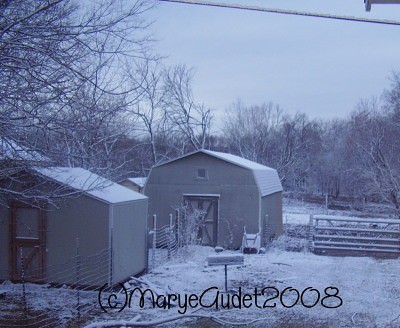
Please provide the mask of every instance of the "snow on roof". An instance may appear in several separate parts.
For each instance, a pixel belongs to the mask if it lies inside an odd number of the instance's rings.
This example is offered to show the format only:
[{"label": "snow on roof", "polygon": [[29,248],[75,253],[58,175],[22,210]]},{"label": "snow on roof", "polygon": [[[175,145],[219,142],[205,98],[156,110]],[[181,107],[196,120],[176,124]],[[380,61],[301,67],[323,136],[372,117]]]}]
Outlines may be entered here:
[{"label": "snow on roof", "polygon": [[88,195],[100,200],[111,204],[146,199],[147,197],[141,194],[120,185],[82,168],[56,167],[52,167],[50,168],[36,168],[37,171],[44,176],[80,191],[84,191]]},{"label": "snow on roof", "polygon": [[262,197],[278,192],[283,190],[280,179],[276,170],[272,168],[266,166],[243,158],[238,156],[226,153],[214,151],[206,150],[199,150],[194,152],[193,152],[159,165],[160,166],[165,164],[170,163],[176,160],[187,157],[200,152],[244,168],[252,171]]},{"label": "snow on roof", "polygon": [[8,138],[0,138],[0,159],[16,160],[23,161],[36,161],[34,162],[43,161],[49,161],[49,159],[41,154],[35,150],[29,149],[18,144],[14,141]]},{"label": "snow on roof", "polygon": [[226,153],[219,152],[207,150],[202,150],[202,152],[226,161],[239,166],[252,170],[255,179],[260,191],[261,196],[266,196],[276,192],[279,192],[283,190],[278,174],[276,170],[266,166],[243,158],[238,156]]},{"label": "snow on roof", "polygon": [[246,159],[238,156],[227,153],[220,152],[207,150],[202,150],[202,152],[210,155],[224,160],[245,168],[252,169],[250,170],[266,169],[276,171],[273,169],[263,165]]},{"label": "snow on roof", "polygon": [[128,178],[126,179],[137,185],[141,188],[143,188],[147,180],[147,177],[137,177],[133,178]]}]

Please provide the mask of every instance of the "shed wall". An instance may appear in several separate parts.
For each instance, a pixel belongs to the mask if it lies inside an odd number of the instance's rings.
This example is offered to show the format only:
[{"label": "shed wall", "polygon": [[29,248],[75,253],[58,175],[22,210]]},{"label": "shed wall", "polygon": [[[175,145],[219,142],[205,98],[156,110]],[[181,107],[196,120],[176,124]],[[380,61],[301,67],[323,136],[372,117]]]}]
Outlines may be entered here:
[{"label": "shed wall", "polygon": [[[149,226],[152,227],[151,216],[157,213],[157,221],[159,226],[168,224],[168,215],[181,205],[184,194],[220,194],[219,200],[218,244],[227,247],[236,248],[240,247],[243,233],[243,228],[245,224],[248,231],[258,231],[260,211],[259,202],[260,198],[257,186],[251,171],[238,166],[218,159],[202,153],[198,153],[193,155],[152,169],[145,188],[145,195],[149,197]],[[197,179],[197,168],[206,168],[208,175],[208,179]]]},{"label": "shed wall", "polygon": [[1,206],[0,211],[0,279],[4,280],[9,279],[9,212],[7,208]]},{"label": "shed wall", "polygon": [[114,205],[113,206],[113,284],[115,284],[141,272],[145,270],[147,266],[147,249],[146,245],[148,201],[146,199],[139,201]]},{"label": "shed wall", "polygon": [[[81,263],[81,279],[80,284],[87,285],[103,285],[108,275],[109,270],[107,253],[102,255],[102,260],[85,261],[83,258],[90,256],[99,258],[99,252],[103,251],[103,253],[109,248],[109,205],[101,202],[85,195],[82,195],[76,198],[69,199],[60,204],[60,209],[47,211],[47,254],[46,252],[48,270],[47,281],[76,284],[76,274],[72,268],[76,267],[75,259],[77,252],[77,242],[76,238],[79,238],[79,252],[82,259]],[[61,278],[58,270],[75,273]],[[84,274],[89,274],[92,273],[91,278],[84,278]],[[60,268],[54,272],[53,268]],[[68,263],[65,262],[73,260]]]}]

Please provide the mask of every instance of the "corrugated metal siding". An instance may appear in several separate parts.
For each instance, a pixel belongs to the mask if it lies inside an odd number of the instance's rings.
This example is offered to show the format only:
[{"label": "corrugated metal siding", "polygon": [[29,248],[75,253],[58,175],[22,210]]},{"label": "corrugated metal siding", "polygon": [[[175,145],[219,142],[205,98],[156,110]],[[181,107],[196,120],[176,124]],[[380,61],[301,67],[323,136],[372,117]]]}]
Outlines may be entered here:
[{"label": "corrugated metal siding", "polygon": [[269,168],[265,168],[267,169],[256,170],[252,170],[261,195],[263,197],[283,190],[278,174],[276,170]]}]

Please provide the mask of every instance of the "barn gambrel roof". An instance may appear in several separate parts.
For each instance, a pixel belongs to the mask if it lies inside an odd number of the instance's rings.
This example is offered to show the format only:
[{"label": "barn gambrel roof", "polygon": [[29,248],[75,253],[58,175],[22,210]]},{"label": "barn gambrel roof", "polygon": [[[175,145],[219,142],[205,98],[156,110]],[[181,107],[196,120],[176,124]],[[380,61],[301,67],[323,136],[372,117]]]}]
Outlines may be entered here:
[{"label": "barn gambrel roof", "polygon": [[206,150],[198,150],[161,164],[155,166],[161,166],[192,155],[198,153],[203,153],[208,155],[252,171],[261,195],[263,197],[274,193],[283,191],[282,185],[280,179],[276,170],[272,168],[266,166],[243,158],[238,156],[226,153],[214,151]]}]

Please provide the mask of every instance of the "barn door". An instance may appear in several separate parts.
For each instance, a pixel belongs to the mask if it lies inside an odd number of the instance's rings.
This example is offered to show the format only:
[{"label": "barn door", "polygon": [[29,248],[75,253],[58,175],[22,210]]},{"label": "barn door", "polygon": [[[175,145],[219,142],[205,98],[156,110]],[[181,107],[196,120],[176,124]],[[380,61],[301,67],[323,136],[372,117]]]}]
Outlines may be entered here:
[{"label": "barn door", "polygon": [[196,211],[202,215],[199,219],[200,225],[198,232],[199,234],[198,238],[201,240],[201,245],[215,246],[217,245],[218,235],[218,197],[204,196],[184,196],[184,200],[187,206],[187,211],[192,213]]},{"label": "barn door", "polygon": [[30,207],[24,204],[14,203],[12,207],[10,226],[10,260],[11,278],[16,281],[20,281],[22,276],[22,267],[24,272],[24,280],[39,282],[44,278],[45,258],[45,218],[44,211],[37,208]]}]

